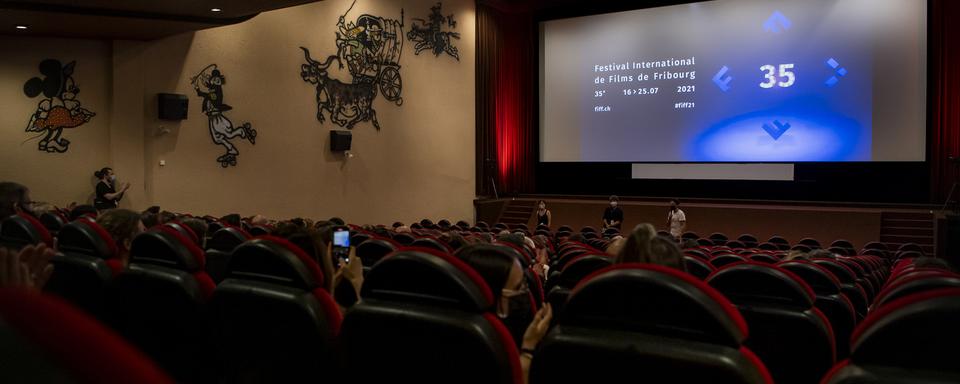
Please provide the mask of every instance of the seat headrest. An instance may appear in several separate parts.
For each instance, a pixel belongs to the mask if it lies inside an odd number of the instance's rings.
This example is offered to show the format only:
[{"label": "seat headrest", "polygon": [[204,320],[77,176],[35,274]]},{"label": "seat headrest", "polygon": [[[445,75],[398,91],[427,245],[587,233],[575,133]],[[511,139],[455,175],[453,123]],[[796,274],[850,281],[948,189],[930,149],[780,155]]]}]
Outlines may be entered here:
[{"label": "seat headrest", "polygon": [[396,251],[397,247],[391,242],[387,240],[374,238],[362,242],[357,245],[356,252],[357,256],[362,260],[364,266],[372,266],[389,254]]},{"label": "seat headrest", "polygon": [[62,216],[57,213],[53,212],[46,212],[41,215],[39,219],[44,226],[46,228],[50,231],[59,231],[66,223]]},{"label": "seat headrest", "polygon": [[728,265],[732,264],[745,262],[747,259],[741,256],[727,253],[723,253],[713,257],[709,261],[714,267],[719,268]]},{"label": "seat headrest", "polygon": [[94,221],[86,220],[77,220],[67,224],[58,232],[58,246],[60,251],[77,253],[104,259],[111,259],[117,255],[117,247],[116,243],[107,231]]},{"label": "seat headrest", "polygon": [[823,258],[819,258],[810,260],[814,263],[823,267],[828,270],[843,284],[855,284],[856,280],[856,276],[853,270],[846,266],[835,260]]},{"label": "seat headrest", "polygon": [[130,263],[157,265],[191,272],[202,271],[205,265],[205,256],[202,250],[191,240],[172,228],[163,226],[159,226],[138,235],[133,239],[130,252]]},{"label": "seat headrest", "polygon": [[238,246],[250,238],[249,234],[241,229],[234,227],[224,227],[214,232],[207,244],[207,248],[223,252],[231,252]]},{"label": "seat headrest", "polygon": [[564,266],[561,272],[557,285],[571,289],[577,285],[584,278],[597,271],[609,267],[613,264],[613,260],[609,257],[600,255],[581,255]]},{"label": "seat headrest", "polygon": [[364,299],[381,299],[396,302],[412,302],[479,312],[485,312],[493,306],[493,293],[480,275],[464,262],[450,255],[428,249],[403,250],[393,253],[384,258],[371,269],[365,278],[361,294]]},{"label": "seat headrest", "polygon": [[[960,323],[960,288],[949,288],[924,292],[904,297],[890,303],[871,313],[855,330],[852,337],[851,359],[857,364],[886,366],[922,370],[960,372],[960,365],[956,364],[956,347],[960,342],[960,333],[954,331],[956,324]],[[922,346],[917,348],[907,348],[911,345]]]},{"label": "seat headrest", "polygon": [[246,242],[234,249],[226,270],[226,278],[262,281],[307,290],[311,290],[324,286],[325,277],[318,263],[305,252],[294,244],[285,239],[272,236],[262,236]]},{"label": "seat headrest", "polygon": [[811,308],[815,300],[815,293],[801,278],[786,270],[772,265],[747,262],[746,263],[734,264],[719,269],[708,277],[707,283],[721,292],[733,302],[739,304],[769,304],[795,306],[803,310]]},{"label": "seat headrest", "polygon": [[2,225],[0,225],[0,242],[18,247],[29,245],[36,245],[43,243],[50,247],[53,247],[53,237],[40,221],[30,215],[23,213],[19,213],[2,220]]},{"label": "seat headrest", "polygon": [[817,295],[831,295],[840,294],[841,290],[840,281],[828,270],[811,262],[803,260],[795,260],[777,264],[777,266],[791,272],[805,281]]},{"label": "seat headrest", "polygon": [[436,239],[429,237],[423,237],[413,241],[410,245],[414,247],[421,247],[434,249],[443,252],[449,252],[451,251],[447,245]]},{"label": "seat headrest", "polygon": [[746,322],[735,307],[718,291],[698,280],[693,276],[668,267],[648,264],[619,264],[596,272],[583,280],[574,290],[559,320],[562,325],[643,333],[718,344],[738,348],[748,335]]},{"label": "seat headrest", "polygon": [[173,229],[179,233],[183,236],[191,240],[193,243],[198,245],[201,244],[199,239],[197,235],[193,231],[193,230],[186,226],[176,222],[170,222],[162,225]]},{"label": "seat headrest", "polygon": [[886,287],[877,295],[875,303],[877,307],[881,307],[891,302],[906,296],[926,291],[949,288],[960,288],[960,276],[952,275],[937,275],[931,276],[915,275],[911,275],[890,284]]}]

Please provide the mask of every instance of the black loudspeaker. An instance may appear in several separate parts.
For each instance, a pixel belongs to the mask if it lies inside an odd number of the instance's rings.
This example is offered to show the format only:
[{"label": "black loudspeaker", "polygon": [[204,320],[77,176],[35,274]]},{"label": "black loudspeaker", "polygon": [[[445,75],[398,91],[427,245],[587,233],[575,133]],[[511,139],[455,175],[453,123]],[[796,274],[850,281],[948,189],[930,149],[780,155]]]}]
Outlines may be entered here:
[{"label": "black loudspeaker", "polygon": [[177,94],[158,93],[158,117],[162,120],[183,120],[187,119],[188,113],[188,100],[187,95]]},{"label": "black loudspeaker", "polygon": [[351,131],[346,131],[330,130],[330,139],[331,151],[347,151],[351,149],[352,135]]}]

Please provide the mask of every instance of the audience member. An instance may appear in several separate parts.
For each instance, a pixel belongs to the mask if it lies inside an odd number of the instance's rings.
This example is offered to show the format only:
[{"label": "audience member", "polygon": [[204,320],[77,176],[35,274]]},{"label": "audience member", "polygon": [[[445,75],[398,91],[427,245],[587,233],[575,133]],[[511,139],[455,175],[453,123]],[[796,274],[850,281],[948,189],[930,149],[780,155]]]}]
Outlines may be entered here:
[{"label": "audience member", "polygon": [[828,250],[824,249],[815,249],[808,253],[808,258],[812,259],[821,258],[836,259],[836,255],[832,252]]},{"label": "audience member", "polygon": [[111,209],[102,213],[96,220],[97,224],[104,228],[111,236],[117,246],[118,252],[117,256],[125,267],[129,262],[129,257],[133,238],[145,230],[139,213],[125,209]]},{"label": "audience member", "polygon": [[662,265],[677,269],[682,271],[686,270],[681,251],[674,242],[663,237],[658,236],[656,230],[651,224],[645,223],[637,225],[628,237],[622,249],[617,255],[615,263],[644,263]]},{"label": "audience member", "polygon": [[160,220],[158,214],[146,211],[141,214],[141,221],[145,228],[152,228],[160,224]]},{"label": "audience member", "polygon": [[784,261],[801,260],[808,260],[810,257],[807,253],[799,250],[791,250],[784,259]]},{"label": "audience member", "polygon": [[21,212],[24,212],[33,215],[29,189],[25,186],[18,183],[5,181],[0,183],[0,220]]},{"label": "audience member", "polygon": [[606,253],[615,256],[619,254],[622,250],[627,240],[623,237],[618,235],[611,239],[611,240],[608,244],[606,249]]},{"label": "audience member", "polygon": [[553,315],[550,304],[548,303],[533,315],[529,296],[530,292],[521,266],[518,260],[501,247],[477,244],[465,247],[455,255],[477,271],[493,292],[495,305],[492,310],[504,323],[509,330],[521,352],[521,361],[526,378],[533,356],[533,352],[546,334]]},{"label": "audience member", "polygon": [[619,198],[615,195],[609,197],[609,206],[604,211],[602,219],[602,229],[612,228],[621,229],[622,224],[624,217],[623,211],[619,206]]},{"label": "audience member", "polygon": [[551,211],[546,208],[546,204],[544,200],[538,200],[537,221],[537,225],[544,225],[550,228],[552,220],[552,216]]},{"label": "audience member", "polygon": [[234,214],[229,214],[222,217],[220,219],[221,222],[230,226],[241,228],[242,226],[241,217],[239,214],[233,213]]}]

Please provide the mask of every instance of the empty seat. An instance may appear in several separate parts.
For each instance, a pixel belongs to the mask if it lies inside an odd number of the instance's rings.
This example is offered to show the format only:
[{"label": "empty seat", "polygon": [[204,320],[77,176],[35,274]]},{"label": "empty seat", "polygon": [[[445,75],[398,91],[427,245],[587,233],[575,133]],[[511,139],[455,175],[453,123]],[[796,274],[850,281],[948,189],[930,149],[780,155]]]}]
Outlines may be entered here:
[{"label": "empty seat", "polygon": [[9,217],[4,218],[0,224],[0,246],[15,249],[19,249],[28,245],[37,245],[42,243],[48,246],[53,246],[53,237],[40,221],[29,215],[24,213],[20,213]]},{"label": "empty seat", "polygon": [[806,282],[813,290],[816,296],[815,306],[827,317],[834,333],[838,359],[846,358],[849,353],[849,340],[856,324],[856,315],[854,307],[846,297],[841,294],[841,286],[839,281],[832,273],[820,266],[805,260],[798,260],[778,264],[779,267],[789,271]]},{"label": "empty seat", "polygon": [[918,383],[923,384],[944,383],[960,381],[960,366],[956,362],[956,349],[960,342],[960,334],[955,326],[960,322],[960,289],[942,289],[910,295],[894,301],[870,315],[856,330],[853,336],[851,357],[837,364],[823,380],[824,384]]},{"label": "empty seat", "polygon": [[518,351],[504,324],[490,312],[494,305],[492,291],[473,269],[450,255],[425,250],[421,251],[403,251],[390,255],[373,267],[363,285],[360,302],[347,313],[341,330],[339,359],[344,373],[348,371],[350,380],[358,383],[391,382],[492,384],[501,383],[519,384],[522,380]]},{"label": "empty seat", "polygon": [[215,285],[204,270],[204,252],[192,241],[170,227],[160,226],[136,236],[131,245],[129,265],[126,270],[114,278],[106,290],[106,306],[108,322],[125,338],[142,349],[180,382],[208,382],[216,377],[216,364],[210,364],[215,352],[211,343],[211,330],[206,305]]},{"label": "empty seat", "polygon": [[943,274],[934,275],[919,274],[913,274],[888,285],[877,297],[873,308],[879,308],[891,302],[909,295],[938,289],[949,288],[960,288],[960,276]]},{"label": "empty seat", "polygon": [[43,225],[51,234],[55,236],[63,226],[67,224],[68,220],[57,212],[46,212],[41,214],[39,218],[40,221]]},{"label": "empty seat", "polygon": [[767,383],[773,382],[762,363],[742,343],[748,333],[745,321],[723,296],[691,275],[666,267],[644,264],[621,264],[597,272],[579,285],[568,301],[564,314],[541,343],[531,365],[531,383],[552,383],[673,382],[682,383]]},{"label": "empty seat", "polygon": [[685,232],[681,235],[681,239],[686,240],[695,240],[700,238],[700,237],[697,233],[688,231],[686,232]]},{"label": "empty seat", "polygon": [[216,327],[217,356],[222,362],[223,379],[227,382],[292,382],[321,375],[336,366],[333,343],[340,326],[341,317],[336,304],[324,287],[325,278],[318,264],[297,246],[284,239],[267,236],[248,241],[235,249],[224,280],[216,289],[210,305]]},{"label": "empty seat", "polygon": [[747,259],[741,256],[730,254],[721,254],[710,259],[710,263],[716,268],[720,268],[727,265],[737,263],[745,262]]},{"label": "empty seat", "polygon": [[830,244],[830,247],[834,247],[851,249],[855,249],[855,246],[848,240],[843,239],[839,239],[834,241]]},{"label": "empty seat", "polygon": [[428,248],[443,252],[451,252],[450,247],[438,240],[434,238],[430,237],[423,237],[418,239],[417,239],[410,244],[410,246],[415,247],[421,247]]},{"label": "empty seat", "polygon": [[721,268],[709,277],[707,283],[722,293],[737,307],[749,326],[750,334],[744,344],[756,353],[766,365],[777,383],[814,383],[828,371],[835,361],[834,337],[829,322],[814,305],[816,295],[802,280],[785,270],[774,266],[751,263],[744,263]]},{"label": "empty seat", "polygon": [[720,246],[725,245],[728,240],[728,236],[722,233],[717,232],[710,235],[709,238],[713,243],[715,245]]},{"label": "empty seat", "polygon": [[397,250],[397,245],[388,240],[373,238],[363,242],[356,246],[356,254],[361,260],[363,264],[365,272],[387,255]]},{"label": "empty seat", "polygon": [[715,269],[712,265],[700,258],[691,256],[684,256],[684,262],[687,272],[701,280],[705,280]]},{"label": "empty seat", "polygon": [[752,261],[767,264],[775,264],[780,261],[777,257],[767,254],[760,253],[756,253],[749,256],[750,261]]},{"label": "empty seat", "polygon": [[727,241],[725,245],[730,248],[735,250],[748,248],[745,244],[739,241],[734,240],[732,241]]},{"label": "empty seat", "polygon": [[760,243],[757,247],[761,250],[766,250],[775,251],[780,249],[780,248],[777,244],[768,242]]},{"label": "empty seat", "polygon": [[594,272],[610,266],[613,262],[610,257],[598,255],[582,255],[567,264],[559,274],[548,282],[552,285],[548,289],[547,300],[552,306],[556,317],[560,314],[572,290],[581,280]]},{"label": "empty seat", "polygon": [[840,281],[842,294],[848,298],[853,305],[857,313],[857,317],[858,321],[863,320],[867,313],[869,305],[869,301],[866,293],[863,288],[857,282],[855,273],[848,267],[835,260],[829,259],[813,259],[811,261],[823,267],[829,271]]},{"label": "empty seat", "polygon": [[114,276],[122,272],[124,267],[123,262],[119,258],[116,244],[108,232],[95,222],[85,219],[80,219],[64,226],[60,231],[58,237],[59,252],[50,260],[55,269],[43,291],[59,296],[96,317],[102,317],[104,313],[104,298],[106,288]]},{"label": "empty seat", "polygon": [[810,248],[811,249],[818,249],[822,248],[822,247],[819,241],[815,239],[811,238],[802,238],[798,243],[806,246]]},{"label": "empty seat", "polygon": [[205,268],[208,274],[215,283],[221,282],[225,276],[226,269],[234,249],[251,237],[246,231],[236,227],[223,227],[215,232],[207,242],[206,259]]},{"label": "empty seat", "polygon": [[257,225],[259,226],[251,226],[248,232],[249,232],[250,235],[255,237],[268,235],[271,233],[271,229],[269,227],[263,226]]},{"label": "empty seat", "polygon": [[6,383],[127,383],[156,384],[173,382],[169,377],[142,353],[97,321],[66,303],[53,297],[16,289],[0,289],[0,354],[3,358],[0,381]]}]

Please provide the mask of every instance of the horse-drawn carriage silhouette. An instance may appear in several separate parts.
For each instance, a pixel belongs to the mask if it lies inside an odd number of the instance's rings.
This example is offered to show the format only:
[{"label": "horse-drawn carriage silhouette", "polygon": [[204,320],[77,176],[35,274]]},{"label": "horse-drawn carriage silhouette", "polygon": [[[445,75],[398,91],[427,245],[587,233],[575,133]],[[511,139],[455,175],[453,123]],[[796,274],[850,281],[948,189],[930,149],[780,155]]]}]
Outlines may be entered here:
[{"label": "horse-drawn carriage silhouette", "polygon": [[341,62],[346,62],[349,71],[354,79],[354,83],[367,82],[376,84],[386,99],[398,105],[402,104],[402,83],[399,60],[402,52],[403,38],[403,12],[401,9],[401,21],[365,14],[359,16],[356,22],[344,23],[346,13],[339,18],[336,43],[338,48],[337,55]]}]

